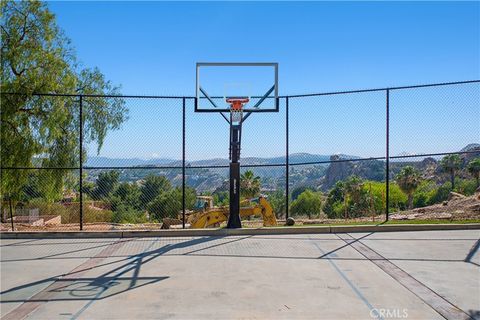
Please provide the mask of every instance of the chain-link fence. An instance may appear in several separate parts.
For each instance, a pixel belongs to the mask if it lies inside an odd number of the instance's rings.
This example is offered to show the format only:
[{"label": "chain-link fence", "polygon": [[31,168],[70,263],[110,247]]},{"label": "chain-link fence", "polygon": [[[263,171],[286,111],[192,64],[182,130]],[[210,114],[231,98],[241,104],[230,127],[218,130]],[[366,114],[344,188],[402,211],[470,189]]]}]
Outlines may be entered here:
[{"label": "chain-link fence", "polygon": [[[259,205],[254,199],[261,195],[268,199],[279,225],[293,217],[297,224],[366,223],[389,220],[478,219],[480,215],[471,199],[478,186],[480,167],[480,80],[451,83],[301,95],[280,97],[280,111],[276,113],[258,113],[248,118],[243,127],[241,167],[242,206],[251,208]],[[74,95],[2,93],[1,230],[114,230],[174,228],[189,228],[200,216],[215,212],[218,219],[202,226],[225,226],[223,215],[228,215],[229,192],[228,123],[219,115],[194,113],[194,97]],[[261,210],[242,217],[244,227],[262,227]]]}]

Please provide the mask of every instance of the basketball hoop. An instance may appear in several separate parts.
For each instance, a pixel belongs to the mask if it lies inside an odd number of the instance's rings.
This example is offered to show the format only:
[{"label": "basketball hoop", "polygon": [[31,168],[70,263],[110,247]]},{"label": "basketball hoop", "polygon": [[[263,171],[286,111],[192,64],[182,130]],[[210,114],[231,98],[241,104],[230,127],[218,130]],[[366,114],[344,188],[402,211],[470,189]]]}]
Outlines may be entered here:
[{"label": "basketball hoop", "polygon": [[231,118],[233,122],[241,122],[243,117],[243,105],[249,102],[249,98],[226,98],[226,103],[230,104],[230,108]]}]

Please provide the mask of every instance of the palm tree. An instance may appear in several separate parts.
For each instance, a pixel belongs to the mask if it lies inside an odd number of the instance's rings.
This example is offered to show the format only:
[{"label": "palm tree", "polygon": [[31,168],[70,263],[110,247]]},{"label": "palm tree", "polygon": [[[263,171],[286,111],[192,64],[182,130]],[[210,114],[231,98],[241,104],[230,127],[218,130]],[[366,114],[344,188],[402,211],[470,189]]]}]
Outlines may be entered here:
[{"label": "palm tree", "polygon": [[396,181],[401,190],[407,195],[408,199],[408,209],[413,209],[413,195],[416,190],[421,182],[421,178],[420,174],[416,169],[411,166],[405,166],[396,176]]},{"label": "palm tree", "polygon": [[459,155],[457,154],[452,154],[444,157],[440,162],[441,165],[444,170],[450,174],[452,189],[453,191],[455,187],[455,174],[456,170],[460,169],[461,163],[461,159]]},{"label": "palm tree", "polygon": [[467,168],[467,169],[472,176],[476,179],[476,183],[477,189],[480,185],[480,158],[475,158],[468,163]]},{"label": "palm tree", "polygon": [[253,198],[259,196],[260,192],[261,181],[259,176],[255,176],[253,171],[249,170],[242,174],[241,177],[240,181],[241,191],[242,195],[246,198]]},{"label": "palm tree", "polygon": [[347,179],[347,180],[345,184],[345,193],[349,195],[355,204],[360,202],[361,195],[361,191],[363,186],[363,181],[360,177],[356,176],[352,176]]}]

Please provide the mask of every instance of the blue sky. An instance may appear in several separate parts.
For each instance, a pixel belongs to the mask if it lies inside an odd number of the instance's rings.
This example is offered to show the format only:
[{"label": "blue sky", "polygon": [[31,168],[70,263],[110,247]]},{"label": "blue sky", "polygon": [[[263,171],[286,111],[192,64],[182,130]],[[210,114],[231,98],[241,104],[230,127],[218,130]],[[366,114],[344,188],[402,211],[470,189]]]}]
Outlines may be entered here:
[{"label": "blue sky", "polygon": [[[212,2],[208,3],[126,2],[50,2],[49,7],[57,16],[58,23],[75,46],[78,58],[86,67],[98,66],[112,83],[121,84],[125,94],[195,95],[195,61],[274,61],[280,64],[280,95],[475,79],[480,79],[480,2],[416,2],[333,3],[329,2]],[[478,142],[480,134],[479,85],[422,91],[400,92],[392,98],[392,131],[392,154],[427,152],[456,151],[467,143]],[[297,109],[292,111],[290,151],[325,154],[337,152],[367,156],[380,156],[384,154],[384,97],[381,93],[351,97],[334,97],[290,102]],[[181,154],[181,116],[178,103],[171,106],[137,100],[129,102],[130,118],[120,131],[110,133],[100,155],[114,157],[166,157],[179,158]],[[228,127],[219,115],[193,115],[193,105],[188,104],[187,158],[192,159],[228,156]],[[254,115],[245,123],[243,156],[272,156],[284,154],[284,112],[277,114]]]}]

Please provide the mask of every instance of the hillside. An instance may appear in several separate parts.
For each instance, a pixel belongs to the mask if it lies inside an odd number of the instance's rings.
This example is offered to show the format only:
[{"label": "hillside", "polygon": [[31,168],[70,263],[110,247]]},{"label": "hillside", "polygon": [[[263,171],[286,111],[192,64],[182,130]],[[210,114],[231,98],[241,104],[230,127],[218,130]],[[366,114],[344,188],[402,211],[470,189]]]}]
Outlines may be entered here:
[{"label": "hillside", "polygon": [[442,203],[411,210],[408,210],[393,214],[389,217],[393,220],[420,220],[443,219],[457,220],[470,219],[478,219],[480,216],[480,191],[477,191],[474,195],[467,197],[457,193],[451,192],[448,200]]},{"label": "hillside", "polygon": [[[356,175],[364,179],[376,181],[385,181],[385,161],[381,160],[353,161],[341,161],[345,160],[358,159],[358,157],[349,155],[335,155],[331,156],[303,153],[290,154],[290,164],[301,163],[332,161],[331,163],[291,165],[289,169],[289,180],[291,190],[299,186],[308,186],[324,191],[330,190],[335,183],[352,175]],[[166,176],[176,187],[182,184],[182,178],[181,161],[165,158],[145,160],[139,159],[115,159],[100,157],[91,157],[86,165],[133,167],[126,169],[120,168],[120,181],[135,182],[140,181],[150,174]],[[186,185],[196,189],[199,193],[223,190],[228,176],[228,159],[216,158],[188,162],[186,170]],[[255,174],[261,177],[263,190],[281,190],[285,188],[285,157],[262,158],[246,157],[241,160],[242,166],[254,166],[241,169],[242,171],[253,170]],[[390,162],[390,179],[394,179],[396,175],[406,165],[413,166],[421,172],[423,178],[440,184],[449,180],[448,176],[439,165],[440,157],[436,158],[427,157],[422,159],[416,158],[396,159]],[[470,176],[465,167],[469,160],[480,156],[480,144],[470,144],[460,151],[463,152],[479,151],[478,152],[461,154],[462,168],[456,175],[461,178],[469,178]],[[90,169],[87,180],[94,181],[100,172],[106,169]],[[196,166],[225,166],[220,168],[193,168]],[[256,165],[274,165],[266,167],[253,167]],[[179,167],[165,169],[156,166]],[[134,167],[150,167],[149,169]]]}]

